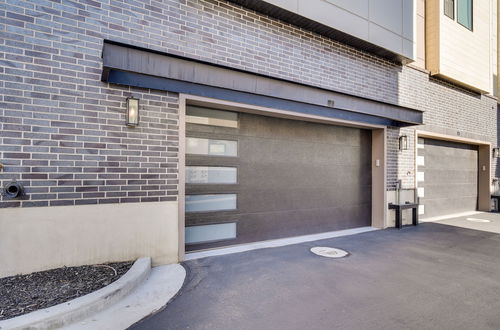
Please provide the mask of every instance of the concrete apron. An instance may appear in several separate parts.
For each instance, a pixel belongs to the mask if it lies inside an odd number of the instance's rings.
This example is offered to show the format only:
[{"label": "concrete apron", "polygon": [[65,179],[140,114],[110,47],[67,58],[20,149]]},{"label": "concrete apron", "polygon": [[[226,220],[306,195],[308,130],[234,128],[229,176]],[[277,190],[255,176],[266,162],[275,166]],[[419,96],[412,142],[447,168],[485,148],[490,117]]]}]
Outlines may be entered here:
[{"label": "concrete apron", "polygon": [[278,247],[301,243],[321,240],[330,238],[346,236],[377,230],[377,228],[371,227],[361,227],[357,228],[335,231],[316,234],[299,236],[287,238],[263,241],[255,242],[246,244],[242,244],[226,247],[210,249],[196,252],[191,252],[186,254],[184,259],[185,261],[198,259],[207,257],[231,254],[267,248]]},{"label": "concrete apron", "polygon": [[465,213],[458,216],[444,218],[434,219],[433,222],[440,224],[482,231],[494,233],[500,233],[500,218],[498,213],[475,212],[471,213]]}]

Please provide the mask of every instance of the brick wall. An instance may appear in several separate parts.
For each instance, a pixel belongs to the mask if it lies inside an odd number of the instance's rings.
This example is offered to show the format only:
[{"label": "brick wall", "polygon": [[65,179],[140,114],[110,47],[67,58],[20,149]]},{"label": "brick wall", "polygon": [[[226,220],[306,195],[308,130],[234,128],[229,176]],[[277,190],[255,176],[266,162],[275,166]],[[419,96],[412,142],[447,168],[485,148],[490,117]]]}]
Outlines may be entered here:
[{"label": "brick wall", "polygon": [[[399,129],[389,129],[388,138],[388,189],[394,189],[397,180],[401,179],[404,188],[415,188],[415,171],[414,130],[418,129],[482,140],[491,142],[493,147],[498,145],[497,131],[498,127],[498,108],[496,99],[489,96],[482,96],[441,80],[430,77],[425,73],[410,67],[403,67],[400,83],[400,104],[424,110],[424,125],[422,126]],[[398,151],[398,141],[390,139],[396,139],[403,134],[408,136],[409,150],[405,151]],[[493,176],[500,176],[496,158],[492,160]]]},{"label": "brick wall", "polygon": [[[60,90],[60,97],[42,95],[38,98],[33,95],[40,85],[34,84],[30,93],[23,92],[23,96],[13,96],[13,91],[4,92],[4,102],[10,102],[0,110],[2,125],[2,144],[0,148],[5,169],[0,175],[4,183],[14,178],[25,186],[27,193],[23,200],[4,201],[1,206],[44,206],[177,200],[178,116],[177,95],[173,94],[107,86],[93,87],[75,84],[75,90],[71,92]],[[141,98],[141,126],[136,128],[124,127],[124,99],[129,96]],[[4,89],[10,89],[12,82],[4,81]]]},{"label": "brick wall", "polygon": [[[113,86],[100,82],[102,44],[104,38],[322,87],[383,101],[426,110],[423,120],[436,126],[479,133],[496,144],[497,128],[496,101],[430,78],[424,72],[400,66],[333,41],[223,1],[207,0],[103,0],[44,1],[0,0],[0,88],[1,162],[7,166],[0,176],[2,185],[13,177],[27,186],[28,194],[22,202],[1,201],[0,206],[35,206],[70,204],[151,201],[175,199],[177,194],[178,100],[175,94]],[[398,129],[388,129],[388,187],[392,189],[396,180],[401,177],[405,186],[413,186],[414,156],[411,151],[399,152],[397,148]],[[141,98],[141,126],[133,129],[124,126],[124,101],[129,94]],[[413,144],[413,129],[402,129],[409,137]]]}]

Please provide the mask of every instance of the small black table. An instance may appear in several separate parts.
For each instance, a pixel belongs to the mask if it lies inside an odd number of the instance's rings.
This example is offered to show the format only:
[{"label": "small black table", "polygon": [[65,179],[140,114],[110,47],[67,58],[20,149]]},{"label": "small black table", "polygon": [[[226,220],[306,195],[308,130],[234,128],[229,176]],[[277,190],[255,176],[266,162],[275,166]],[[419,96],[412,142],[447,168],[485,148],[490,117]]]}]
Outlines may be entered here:
[{"label": "small black table", "polygon": [[401,229],[402,227],[402,210],[407,209],[412,209],[412,223],[414,226],[418,225],[418,205],[420,204],[414,203],[397,204],[389,203],[389,209],[394,209],[396,214],[395,217],[395,224],[396,228]]},{"label": "small black table", "polygon": [[491,199],[496,199],[497,203],[496,206],[497,204],[497,210],[494,212],[500,212],[500,196],[495,195],[491,195]]}]

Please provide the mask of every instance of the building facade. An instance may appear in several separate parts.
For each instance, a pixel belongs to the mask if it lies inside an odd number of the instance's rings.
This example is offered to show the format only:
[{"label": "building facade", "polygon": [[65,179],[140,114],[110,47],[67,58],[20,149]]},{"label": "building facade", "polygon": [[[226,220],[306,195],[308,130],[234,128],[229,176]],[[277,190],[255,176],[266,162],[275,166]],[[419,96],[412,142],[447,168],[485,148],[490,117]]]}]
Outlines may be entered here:
[{"label": "building facade", "polygon": [[[0,1],[0,136],[0,179],[4,189],[0,203],[0,276],[61,266],[124,260],[150,255],[156,265],[181,261],[186,251],[365,226],[384,228],[395,225],[387,203],[420,200],[420,217],[427,218],[490,208],[490,185],[498,172],[492,149],[498,146],[497,87],[497,3],[492,0],[434,0],[346,1],[141,0],[133,1]],[[139,100],[139,125],[126,125],[128,100]]]}]

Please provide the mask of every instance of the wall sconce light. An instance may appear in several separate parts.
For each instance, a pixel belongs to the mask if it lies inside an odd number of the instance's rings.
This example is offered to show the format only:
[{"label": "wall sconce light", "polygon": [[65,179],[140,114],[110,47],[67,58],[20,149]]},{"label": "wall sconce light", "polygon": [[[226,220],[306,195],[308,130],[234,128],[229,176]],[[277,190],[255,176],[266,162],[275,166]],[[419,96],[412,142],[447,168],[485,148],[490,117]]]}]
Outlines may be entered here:
[{"label": "wall sconce light", "polygon": [[128,97],[126,101],[126,125],[134,127],[139,125],[139,99],[137,99],[132,97]]},{"label": "wall sconce light", "polygon": [[408,150],[408,137],[405,135],[403,135],[399,137],[399,151]]},{"label": "wall sconce light", "polygon": [[492,152],[493,158],[500,158],[500,150],[497,146],[497,148],[493,148]]}]

